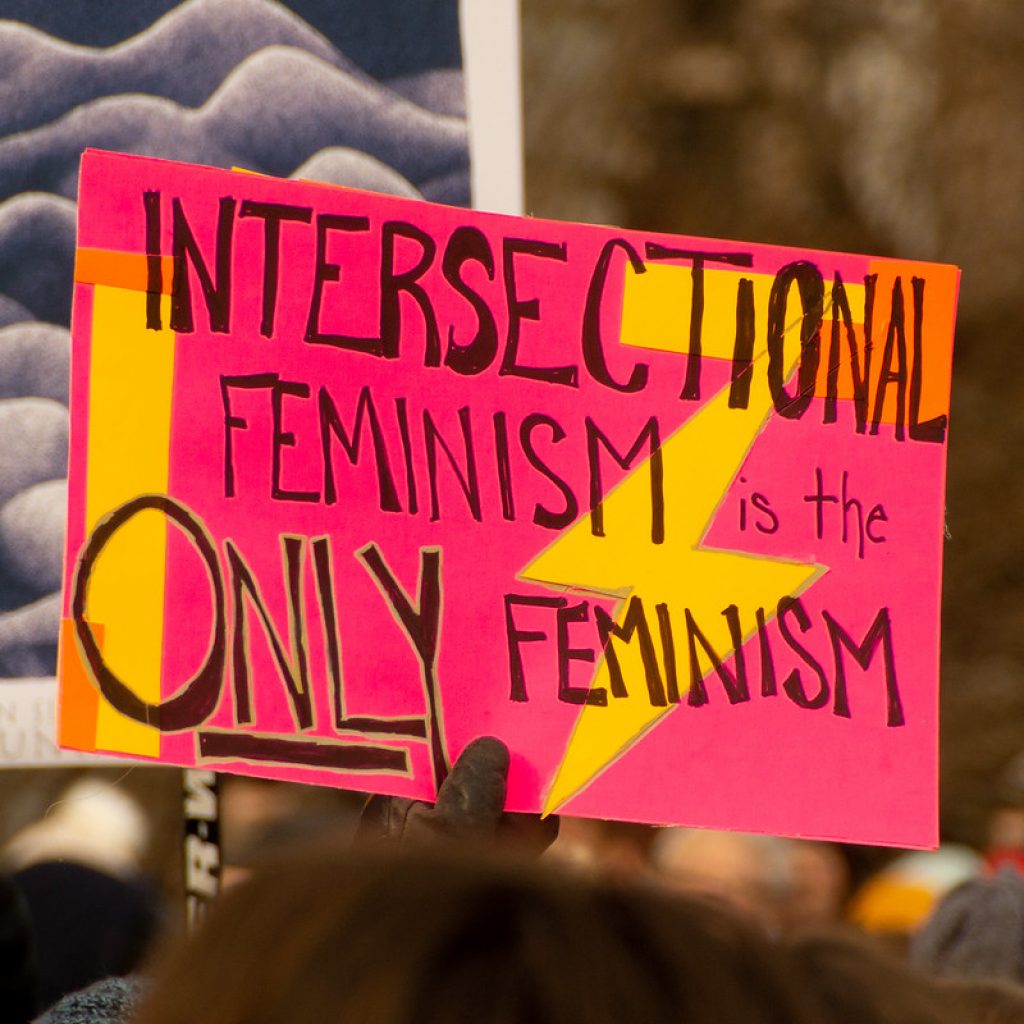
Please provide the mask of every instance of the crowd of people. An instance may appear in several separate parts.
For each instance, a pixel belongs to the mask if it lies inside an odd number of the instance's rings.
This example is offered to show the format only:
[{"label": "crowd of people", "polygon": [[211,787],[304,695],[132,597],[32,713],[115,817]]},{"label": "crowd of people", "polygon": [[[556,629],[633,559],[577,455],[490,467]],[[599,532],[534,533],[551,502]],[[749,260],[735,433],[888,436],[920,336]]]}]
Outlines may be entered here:
[{"label": "crowd of people", "polygon": [[792,839],[683,829],[632,830],[595,822],[505,814],[503,808],[507,750],[495,739],[470,744],[431,805],[385,797],[371,797],[351,829],[287,827],[293,808],[286,785],[232,779],[225,789],[240,834],[222,892],[199,929],[186,935],[137,871],[146,829],[138,808],[116,790],[82,781],[41,821],[20,831],[1,853],[5,874],[0,885],[0,1020],[14,1024],[292,1024],[323,1021],[536,1024],[646,1021],[857,1024],[1024,1021],[1024,876],[1005,846],[983,855],[959,847],[895,857],[887,868],[860,882],[838,846]]}]

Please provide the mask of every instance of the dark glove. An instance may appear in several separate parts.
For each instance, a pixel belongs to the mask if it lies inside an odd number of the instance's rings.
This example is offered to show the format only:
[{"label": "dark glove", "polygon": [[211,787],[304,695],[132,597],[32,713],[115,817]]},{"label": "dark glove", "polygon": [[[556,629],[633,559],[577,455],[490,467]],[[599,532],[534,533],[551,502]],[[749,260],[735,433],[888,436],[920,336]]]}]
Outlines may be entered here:
[{"label": "dark glove", "polygon": [[403,798],[377,795],[370,797],[362,815],[356,838],[357,842],[397,842],[423,845],[449,842],[485,844],[494,842],[512,844],[540,855],[558,835],[558,817],[553,815],[543,819],[536,815],[504,813],[506,782],[509,765],[509,752],[504,743],[494,737],[479,737],[466,746],[442,784],[435,805]]}]

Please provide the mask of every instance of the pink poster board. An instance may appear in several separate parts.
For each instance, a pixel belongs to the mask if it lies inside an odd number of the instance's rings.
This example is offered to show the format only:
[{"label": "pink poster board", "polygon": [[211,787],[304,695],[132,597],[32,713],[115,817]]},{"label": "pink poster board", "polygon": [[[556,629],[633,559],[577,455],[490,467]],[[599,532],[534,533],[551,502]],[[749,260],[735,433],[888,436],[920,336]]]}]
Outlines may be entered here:
[{"label": "pink poster board", "polygon": [[474,736],[498,735],[512,750],[508,808],[925,847],[937,841],[937,704],[944,486],[953,324],[959,275],[955,267],[501,216],[349,190],[89,150],[83,157],[73,327],[72,440],[59,724],[61,745],[169,763],[430,799],[451,762]]}]

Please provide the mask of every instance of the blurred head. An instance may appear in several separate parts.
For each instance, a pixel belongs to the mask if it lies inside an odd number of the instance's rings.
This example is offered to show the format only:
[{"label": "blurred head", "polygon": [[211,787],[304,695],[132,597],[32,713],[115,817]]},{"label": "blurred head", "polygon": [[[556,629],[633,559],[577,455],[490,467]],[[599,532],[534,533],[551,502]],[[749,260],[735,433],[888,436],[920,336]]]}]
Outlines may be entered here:
[{"label": "blurred head", "polygon": [[464,1022],[589,1024],[633,1022],[787,1024],[810,1020],[780,954],[756,932],[715,908],[681,902],[662,893],[601,886],[581,878],[541,872],[528,866],[422,855],[347,857],[331,850],[260,873],[225,895],[197,936],[171,950],[155,971],[155,986],[136,1024],[297,1024],[326,1020],[381,1024]]},{"label": "blurred head", "polygon": [[0,873],[0,1004],[3,1008],[4,1018],[14,1024],[25,1024],[34,1018],[37,1008],[37,981],[30,921],[24,900],[16,885],[7,875]]},{"label": "blurred head", "polygon": [[788,948],[796,962],[808,998],[820,1002],[822,1018],[832,1024],[960,1024],[975,1019],[968,1014],[958,1013],[941,991],[936,980],[924,974],[919,974],[866,937],[837,934],[803,935],[788,942]]},{"label": "blurred head", "polygon": [[978,878],[961,884],[946,895],[910,942],[910,960],[919,966],[939,975],[966,978],[998,978],[1024,983],[1024,877],[1014,868],[1004,868],[994,876]]},{"label": "blurred head", "polygon": [[86,775],[76,780],[63,790],[44,815],[18,831],[3,848],[2,857],[6,869],[16,871],[43,862],[70,861],[113,876],[131,876],[139,871],[143,854],[149,841],[149,825],[142,807],[126,791],[98,776]]},{"label": "blurred head", "polygon": [[982,866],[981,858],[973,850],[954,844],[945,844],[935,851],[914,851],[901,854],[882,869],[866,880],[854,894],[848,909],[849,919],[864,931],[887,939],[895,948],[904,949],[915,931],[920,927],[941,899],[956,886],[968,879],[976,877]]},{"label": "blurred head", "polygon": [[649,826],[601,820],[560,816],[560,825],[557,838],[545,854],[545,860],[576,870],[581,870],[599,878],[638,882],[649,880],[652,870],[648,855],[651,838],[658,830]]},{"label": "blurred head", "polygon": [[850,881],[846,863],[836,846],[830,843],[757,834],[667,827],[658,832],[651,852],[661,881],[676,891],[719,899],[771,929],[822,927],[840,920]]},{"label": "blurred head", "polygon": [[668,887],[678,892],[717,899],[770,928],[780,928],[792,883],[792,868],[787,840],[771,836],[709,830],[670,828],[662,831],[656,839],[652,853],[660,878]]},{"label": "blurred head", "polygon": [[1004,980],[984,979],[945,979],[938,983],[941,994],[948,999],[951,1009],[959,1014],[960,1018],[973,1024],[1017,1024],[1024,1019],[1024,987]]},{"label": "blurred head", "polygon": [[786,923],[791,927],[820,927],[839,921],[849,890],[849,870],[846,862],[836,846],[830,843],[794,839],[787,840],[789,861],[790,889],[786,902],[785,913]]},{"label": "blurred head", "polygon": [[142,857],[149,840],[149,824],[141,805],[125,791],[100,776],[85,775],[66,787],[45,815],[18,831],[1,853],[23,900],[32,934],[39,1008],[46,1008],[62,996],[104,978],[133,972],[145,957],[162,923],[159,893],[140,872]]}]

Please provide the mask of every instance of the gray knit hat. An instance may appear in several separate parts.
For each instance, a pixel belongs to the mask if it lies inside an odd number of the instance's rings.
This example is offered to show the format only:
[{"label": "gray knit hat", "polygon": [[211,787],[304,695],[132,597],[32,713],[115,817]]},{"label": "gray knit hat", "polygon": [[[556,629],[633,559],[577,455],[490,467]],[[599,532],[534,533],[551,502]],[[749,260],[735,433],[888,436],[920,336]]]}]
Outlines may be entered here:
[{"label": "gray knit hat", "polygon": [[95,983],[87,988],[63,997],[38,1019],[34,1024],[126,1024],[144,993],[144,984],[136,977],[113,977]]},{"label": "gray knit hat", "polygon": [[911,941],[909,954],[912,964],[937,974],[950,977],[1001,978],[1024,983],[1024,877],[1017,870],[1007,867],[994,876],[975,879],[962,884],[947,894]]}]

